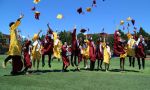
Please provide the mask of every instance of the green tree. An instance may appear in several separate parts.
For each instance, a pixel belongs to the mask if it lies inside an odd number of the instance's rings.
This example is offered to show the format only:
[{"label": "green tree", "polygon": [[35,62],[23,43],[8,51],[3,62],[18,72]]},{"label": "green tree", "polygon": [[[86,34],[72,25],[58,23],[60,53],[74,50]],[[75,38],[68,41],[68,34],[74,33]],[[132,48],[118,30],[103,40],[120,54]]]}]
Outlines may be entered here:
[{"label": "green tree", "polygon": [[72,38],[71,32],[67,31],[67,33],[65,29],[63,32],[62,30],[59,34],[61,40],[64,45],[64,42],[67,42],[70,46]]},{"label": "green tree", "polygon": [[147,45],[146,49],[149,50],[150,50],[150,34],[145,31],[141,26],[140,29],[138,33],[137,32],[138,36],[141,35],[145,38]]},{"label": "green tree", "polygon": [[94,42],[96,43],[99,37],[99,35],[97,34],[93,34],[92,37]]},{"label": "green tree", "polygon": [[80,33],[78,34],[77,35],[78,40],[80,38],[84,38],[84,34],[83,33]]},{"label": "green tree", "polygon": [[126,34],[120,29],[118,31],[120,32],[122,39],[123,39],[127,41],[127,39],[128,39]]},{"label": "green tree", "polygon": [[149,33],[147,33],[141,26],[140,29],[138,33],[138,36],[141,35],[145,37],[150,39],[150,37]]}]

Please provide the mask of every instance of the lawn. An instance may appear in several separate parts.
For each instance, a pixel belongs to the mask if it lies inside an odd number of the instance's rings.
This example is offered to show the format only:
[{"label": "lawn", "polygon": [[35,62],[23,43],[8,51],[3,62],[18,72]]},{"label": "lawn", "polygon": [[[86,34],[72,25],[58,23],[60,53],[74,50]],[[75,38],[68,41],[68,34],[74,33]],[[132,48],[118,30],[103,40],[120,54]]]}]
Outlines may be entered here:
[{"label": "lawn", "polygon": [[[39,72],[33,73],[29,75],[10,76],[9,74],[11,70],[11,64],[9,64],[8,62],[6,70],[1,67],[0,68],[0,90],[150,90],[150,60],[146,60],[146,66],[145,70],[138,70],[137,62],[136,60],[136,64],[135,68],[129,67],[128,59],[126,59],[126,63],[125,67],[126,71],[124,72],[120,72],[118,71],[119,67],[119,61],[117,58],[113,58],[111,61],[110,70],[109,72],[99,71],[91,71],[81,70],[80,72],[76,71],[73,71],[73,67],[70,66],[69,69],[71,71],[67,72],[60,72],[60,71],[62,67],[62,62],[57,62],[59,61],[55,60],[52,62],[52,68],[50,69],[47,67],[43,67],[45,68],[40,67],[41,71]],[[0,64],[4,60],[6,56],[2,55],[0,57]],[[83,67],[83,63],[82,62],[80,66],[81,68]]]}]

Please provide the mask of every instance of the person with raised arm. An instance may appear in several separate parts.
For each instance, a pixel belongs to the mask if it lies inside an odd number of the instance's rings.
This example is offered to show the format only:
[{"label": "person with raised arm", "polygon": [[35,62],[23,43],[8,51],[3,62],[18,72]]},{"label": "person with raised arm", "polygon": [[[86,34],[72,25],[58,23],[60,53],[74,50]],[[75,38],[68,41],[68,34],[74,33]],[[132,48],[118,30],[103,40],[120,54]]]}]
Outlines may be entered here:
[{"label": "person with raised arm", "polygon": [[53,52],[54,43],[53,36],[53,32],[49,25],[50,24],[47,24],[48,30],[43,42],[42,45],[43,49],[42,47],[42,67],[46,66],[45,65],[45,55],[48,55],[48,65],[50,69],[51,67],[51,59]]},{"label": "person with raised arm", "polygon": [[70,65],[68,56],[69,48],[66,41],[65,43],[64,41],[64,46],[63,44],[61,50],[62,48],[62,56],[63,66],[62,71],[66,72],[69,65]]},{"label": "person with raised arm", "polygon": [[147,45],[145,42],[145,41],[142,35],[140,35],[136,43],[136,49],[135,50],[136,56],[138,63],[139,69],[141,69],[141,60],[139,59],[142,59],[142,66],[144,70],[145,67],[145,59],[146,55],[144,51],[144,50]]},{"label": "person with raised arm", "polygon": [[18,39],[17,30],[17,29],[21,22],[21,20],[24,16],[22,13],[19,18],[18,18],[16,22],[12,22],[9,24],[10,30],[10,42],[8,54],[9,56],[4,60],[3,67],[5,68],[6,67],[6,63],[11,59],[12,59],[12,69],[11,74],[14,75],[19,74],[23,67],[23,64],[21,58],[21,44]]},{"label": "person with raised arm", "polygon": [[32,54],[33,66],[35,69],[35,62],[37,62],[37,70],[39,70],[39,66],[41,55],[41,44],[39,39],[40,37],[39,36],[42,31],[41,30],[37,33],[39,34],[34,34],[33,39],[32,37],[33,43]]}]

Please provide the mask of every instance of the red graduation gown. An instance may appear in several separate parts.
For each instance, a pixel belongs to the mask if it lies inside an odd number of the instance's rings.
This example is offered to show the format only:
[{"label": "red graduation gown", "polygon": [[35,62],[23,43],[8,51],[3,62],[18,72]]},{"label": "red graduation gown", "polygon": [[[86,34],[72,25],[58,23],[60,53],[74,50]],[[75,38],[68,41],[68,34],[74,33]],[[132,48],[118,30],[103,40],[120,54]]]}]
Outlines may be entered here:
[{"label": "red graduation gown", "polygon": [[143,46],[142,42],[139,42],[139,43],[135,51],[137,59],[138,58],[145,58],[144,48],[144,44]]},{"label": "red graduation gown", "polygon": [[[102,43],[100,42],[99,42],[96,52],[96,57],[98,60],[102,60],[103,58],[103,53]],[[101,50],[102,50],[101,52],[100,50]],[[101,48],[102,49],[100,49],[100,48]]]},{"label": "red graduation gown", "polygon": [[63,45],[62,48],[62,57],[63,63],[64,65],[69,66],[70,65],[68,56],[66,55],[67,53],[67,49],[66,51],[67,47]]},{"label": "red graduation gown", "polygon": [[42,46],[43,46],[42,51],[43,53],[41,54],[48,55],[53,53],[53,44],[54,46],[53,39],[52,41],[48,35],[47,34],[45,38],[47,42],[43,41]]},{"label": "red graduation gown", "polygon": [[119,56],[121,55],[119,54],[124,54],[125,53],[124,48],[121,42],[120,43],[120,38],[117,34],[117,31],[115,31],[114,38],[114,55]]},{"label": "red graduation gown", "polygon": [[96,50],[93,44],[92,43],[94,42],[90,41],[89,42],[89,52],[90,60],[92,61],[96,61]]},{"label": "red graduation gown", "polygon": [[72,52],[78,51],[77,50],[77,46],[76,33],[76,29],[74,29],[72,35]]},{"label": "red graduation gown", "polygon": [[29,41],[26,41],[25,44],[25,48],[23,52],[24,52],[24,66],[27,67],[31,68],[32,64],[31,63],[29,51],[30,48],[29,47],[30,44]]}]

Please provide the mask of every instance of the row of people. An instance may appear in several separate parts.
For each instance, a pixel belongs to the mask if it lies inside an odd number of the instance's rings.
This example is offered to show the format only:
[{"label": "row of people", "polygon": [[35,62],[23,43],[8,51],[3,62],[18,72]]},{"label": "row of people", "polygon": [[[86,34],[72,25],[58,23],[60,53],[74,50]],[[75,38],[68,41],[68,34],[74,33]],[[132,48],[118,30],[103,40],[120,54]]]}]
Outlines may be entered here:
[{"label": "row of people", "polygon": [[22,46],[21,43],[18,39],[17,27],[19,26],[23,17],[23,15],[21,15],[19,19],[15,22],[10,23],[10,44],[8,53],[8,57],[4,61],[3,65],[4,69],[6,67],[6,63],[11,59],[12,59],[12,70],[11,74],[15,74],[20,72],[22,70],[23,66],[22,59],[21,61],[21,57],[23,54],[24,64],[24,68],[23,72],[27,72],[28,69],[32,67],[32,63],[31,63],[33,60],[33,66],[35,69],[35,64],[37,61],[37,71],[39,68],[40,59],[42,58],[42,67],[46,66],[45,65],[45,56],[48,55],[48,66],[51,67],[51,62],[53,58],[57,58],[58,60],[62,59],[63,63],[63,68],[61,69],[65,72],[70,64],[74,67],[75,65],[76,69],[76,70],[80,70],[79,65],[82,60],[84,60],[84,66],[86,70],[87,68],[88,60],[90,60],[90,70],[94,70],[96,60],[98,60],[98,64],[97,69],[102,69],[102,63],[104,62],[105,66],[105,70],[108,71],[110,62],[111,56],[115,55],[120,57],[120,66],[121,70],[124,70],[125,58],[125,57],[129,56],[130,66],[131,64],[134,66],[135,57],[137,58],[139,69],[141,69],[140,58],[142,58],[142,65],[144,70],[145,62],[144,58],[145,58],[144,48],[146,44],[141,34],[139,38],[137,38],[136,33],[134,37],[129,33],[127,34],[128,38],[128,42],[126,43],[121,37],[121,35],[118,30],[115,31],[114,36],[114,42],[113,55],[111,52],[112,49],[110,49],[109,44],[106,40],[106,39],[105,35],[98,40],[98,44],[95,44],[91,37],[87,37],[87,35],[86,34],[86,38],[81,38],[77,41],[76,34],[76,29],[75,27],[72,33],[72,41],[71,45],[68,46],[66,42],[63,45],[59,37],[59,35],[50,28],[49,24],[47,24],[48,29],[47,33],[44,38],[45,39],[40,40],[40,33],[43,31],[40,31],[36,34],[33,35],[32,41],[28,39],[29,40],[25,40],[24,44]]}]

